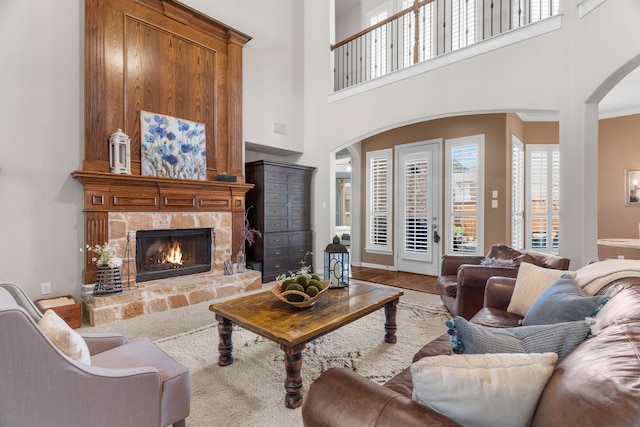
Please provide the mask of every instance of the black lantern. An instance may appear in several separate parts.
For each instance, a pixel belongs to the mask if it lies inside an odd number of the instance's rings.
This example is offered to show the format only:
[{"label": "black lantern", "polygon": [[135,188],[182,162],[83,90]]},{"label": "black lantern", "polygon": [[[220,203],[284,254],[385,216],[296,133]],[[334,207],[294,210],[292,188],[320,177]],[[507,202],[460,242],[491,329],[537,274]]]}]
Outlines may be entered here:
[{"label": "black lantern", "polygon": [[336,235],[333,239],[333,243],[328,245],[324,252],[324,282],[330,281],[329,288],[343,288],[349,286],[349,254],[347,249],[344,245],[340,244],[340,238]]}]

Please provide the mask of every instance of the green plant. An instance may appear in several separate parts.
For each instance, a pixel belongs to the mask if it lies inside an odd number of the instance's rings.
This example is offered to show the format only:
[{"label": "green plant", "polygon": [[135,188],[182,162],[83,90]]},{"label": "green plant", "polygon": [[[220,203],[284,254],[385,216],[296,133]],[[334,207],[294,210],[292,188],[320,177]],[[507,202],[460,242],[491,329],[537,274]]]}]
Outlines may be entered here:
[{"label": "green plant", "polygon": [[107,242],[103,245],[97,245],[93,246],[87,245],[86,247],[89,251],[93,253],[98,256],[92,258],[92,262],[95,262],[97,266],[108,266],[112,268],[120,267],[123,263],[122,258],[117,256],[117,249],[120,247],[116,244],[112,244]]},{"label": "green plant", "polygon": [[290,278],[294,278],[295,279],[300,276],[304,276],[308,279],[312,278],[312,266],[306,264],[307,257],[314,254],[313,252],[307,251],[304,257],[301,261],[301,268],[296,271],[289,271],[289,274],[282,274],[276,277],[276,281],[282,281],[286,280]]}]

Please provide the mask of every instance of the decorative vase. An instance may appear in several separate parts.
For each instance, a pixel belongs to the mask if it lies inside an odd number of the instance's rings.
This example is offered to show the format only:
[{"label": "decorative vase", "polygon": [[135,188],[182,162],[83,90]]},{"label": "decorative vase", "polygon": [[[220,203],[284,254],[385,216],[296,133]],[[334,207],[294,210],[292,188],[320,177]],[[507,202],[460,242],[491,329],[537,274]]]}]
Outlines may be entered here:
[{"label": "decorative vase", "polygon": [[243,273],[245,270],[245,255],[241,248],[237,256],[237,273]]},{"label": "decorative vase", "polygon": [[122,293],[123,289],[119,267],[98,266],[98,273],[96,282],[93,293],[94,296],[113,295]]}]

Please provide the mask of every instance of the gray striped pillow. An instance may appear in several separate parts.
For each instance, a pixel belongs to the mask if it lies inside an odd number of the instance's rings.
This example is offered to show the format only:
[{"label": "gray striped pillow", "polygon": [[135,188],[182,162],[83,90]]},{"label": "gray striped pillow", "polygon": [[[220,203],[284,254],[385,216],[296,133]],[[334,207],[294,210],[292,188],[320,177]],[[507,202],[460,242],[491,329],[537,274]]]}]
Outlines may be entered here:
[{"label": "gray striped pillow", "polygon": [[585,320],[544,325],[536,325],[507,328],[493,328],[475,324],[457,315],[452,321],[447,321],[451,341],[454,345],[453,351],[457,353],[472,354],[497,353],[538,353],[553,352],[557,354],[560,360],[566,356],[570,351],[587,337],[590,331],[590,325]]}]

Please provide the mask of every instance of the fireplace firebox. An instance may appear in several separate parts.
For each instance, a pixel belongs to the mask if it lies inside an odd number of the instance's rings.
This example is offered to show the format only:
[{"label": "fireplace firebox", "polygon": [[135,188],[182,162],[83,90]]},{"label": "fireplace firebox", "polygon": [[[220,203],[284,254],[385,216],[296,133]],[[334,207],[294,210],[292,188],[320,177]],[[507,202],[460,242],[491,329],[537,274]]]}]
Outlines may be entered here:
[{"label": "fireplace firebox", "polygon": [[136,234],[136,280],[140,282],[210,271],[212,262],[212,236],[213,230],[209,228],[192,229],[139,230]]}]

